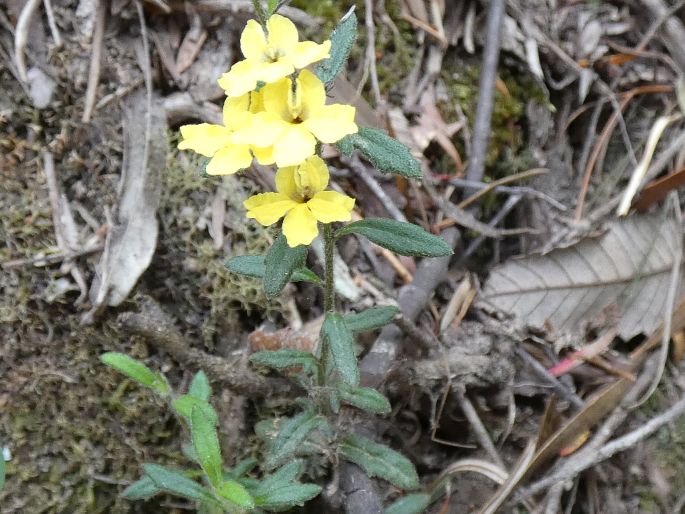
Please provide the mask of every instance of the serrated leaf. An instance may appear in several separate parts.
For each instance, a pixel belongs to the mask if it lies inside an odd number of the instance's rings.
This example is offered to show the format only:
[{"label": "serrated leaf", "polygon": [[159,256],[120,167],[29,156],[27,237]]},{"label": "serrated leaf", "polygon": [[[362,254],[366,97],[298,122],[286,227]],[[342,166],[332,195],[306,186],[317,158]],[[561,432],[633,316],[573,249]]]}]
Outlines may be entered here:
[{"label": "serrated leaf", "polygon": [[268,297],[273,297],[280,293],[285,286],[290,280],[294,271],[304,266],[308,250],[308,246],[300,245],[292,249],[288,244],[284,235],[281,232],[265,257],[265,269],[263,281],[264,285],[264,289]]},{"label": "serrated leaf", "polygon": [[342,400],[343,401],[365,411],[377,414],[386,414],[392,411],[390,403],[386,397],[374,389],[370,388],[350,386],[341,382],[338,386],[338,391]]},{"label": "serrated leaf", "polygon": [[303,505],[307,501],[317,496],[321,491],[321,487],[314,484],[291,483],[282,487],[274,489],[266,494],[255,498],[255,504],[264,509],[277,510],[281,510]]},{"label": "serrated leaf", "polygon": [[359,150],[378,170],[384,173],[394,173],[409,178],[422,178],[421,165],[411,154],[407,147],[381,130],[362,126],[357,133],[346,136],[336,144],[341,152],[348,155],[355,149]]},{"label": "serrated leaf", "polygon": [[212,484],[216,487],[220,484],[223,478],[222,467],[222,461],[220,447],[214,421],[204,413],[206,412],[197,405],[192,407],[190,420],[191,436],[192,442],[200,464]]},{"label": "serrated leaf", "polygon": [[218,487],[217,492],[218,495],[232,503],[242,508],[251,509],[255,507],[255,501],[250,493],[239,483],[233,480],[229,480],[224,482]]},{"label": "serrated leaf", "polygon": [[[479,297],[503,312],[513,315],[532,327],[575,334],[596,316],[605,317],[608,308],[618,310],[612,316],[623,339],[629,339],[640,333],[652,333],[663,319],[667,291],[675,258],[682,244],[679,226],[673,219],[665,220],[659,215],[633,216],[611,224],[608,229],[600,238],[587,238],[571,246],[554,250],[546,254],[511,260],[493,269]],[[679,288],[683,289],[682,273]]]},{"label": "serrated leaf", "polygon": [[318,364],[316,358],[310,353],[305,351],[286,349],[281,349],[273,351],[262,351],[254,353],[250,357],[250,361],[254,364],[271,368],[277,370],[281,370],[296,366],[301,366],[308,372],[316,372]]},{"label": "serrated leaf", "polygon": [[385,510],[385,514],[420,514],[424,512],[431,503],[431,495],[424,493],[417,493],[413,494],[410,494],[398,499]]},{"label": "serrated leaf", "polygon": [[351,313],[344,315],[343,320],[350,331],[355,332],[368,331],[380,328],[390,323],[399,312],[398,308],[394,306],[380,306],[367,309],[359,313]]},{"label": "serrated leaf", "polygon": [[415,224],[386,219],[370,218],[348,224],[337,231],[334,237],[338,238],[350,234],[358,234],[381,246],[401,255],[427,257],[449,256],[453,253],[452,248],[441,238],[427,232],[422,228]]},{"label": "serrated leaf", "polygon": [[129,486],[121,493],[122,497],[129,500],[146,500],[163,491],[161,488],[159,488],[149,476],[145,475],[140,479]]},{"label": "serrated leaf", "polygon": [[[235,273],[256,278],[263,278],[265,273],[265,256],[261,255],[246,255],[242,256],[235,256],[224,263],[228,270]],[[295,270],[292,274],[290,281],[295,282],[310,282],[319,285],[322,283],[321,278],[315,273],[304,266]]]},{"label": "serrated leaf", "polygon": [[309,434],[314,430],[319,429],[325,429],[327,425],[326,419],[321,416],[315,415],[313,411],[306,411],[292,418],[284,420],[281,424],[278,434],[273,441],[264,461],[264,464],[267,469],[272,469],[284,463],[289,459],[293,458],[296,453]]},{"label": "serrated leaf", "polygon": [[208,402],[189,395],[182,395],[172,401],[172,406],[179,415],[185,417],[189,422],[191,418],[193,407],[199,407],[204,412],[205,416],[211,420],[214,426],[216,426],[218,419],[216,412]]},{"label": "serrated leaf", "polygon": [[294,482],[303,473],[305,465],[304,461],[300,459],[294,459],[281,467],[272,474],[262,479],[259,484],[252,492],[253,496],[264,496],[275,490]]},{"label": "serrated leaf", "polygon": [[341,454],[345,459],[358,465],[371,477],[380,477],[400,488],[408,490],[415,489],[419,486],[418,476],[413,465],[406,457],[384,445],[376,443],[362,436],[352,434],[343,441],[339,448]]},{"label": "serrated leaf", "polygon": [[143,467],[146,475],[163,491],[179,496],[199,501],[203,501],[214,505],[221,506],[220,502],[214,497],[210,491],[206,489],[196,482],[188,478],[181,473],[155,464],[144,464]]},{"label": "serrated leaf", "polygon": [[353,386],[358,385],[360,377],[357,360],[354,350],[354,340],[351,332],[345,324],[342,315],[335,313],[327,313],[322,328],[322,335],[326,340],[332,356],[334,364],[343,382]]},{"label": "serrated leaf", "polygon": [[330,57],[319,64],[316,69],[316,73],[319,79],[324,83],[328,83],[334,80],[337,75],[343,68],[349,56],[351,50],[355,42],[357,33],[357,19],[354,11],[350,11],[340,22],[331,34],[331,44]]},{"label": "serrated leaf", "polygon": [[188,394],[190,396],[204,401],[208,401],[211,396],[212,392],[210,384],[208,379],[206,375],[203,371],[199,371],[193,378],[189,387]]},{"label": "serrated leaf", "polygon": [[132,358],[125,354],[116,352],[107,352],[100,356],[101,362],[125,375],[135,381],[146,387],[150,388],[161,394],[167,394],[170,389],[165,379],[160,373],[156,373],[151,370],[144,364],[137,360]]}]

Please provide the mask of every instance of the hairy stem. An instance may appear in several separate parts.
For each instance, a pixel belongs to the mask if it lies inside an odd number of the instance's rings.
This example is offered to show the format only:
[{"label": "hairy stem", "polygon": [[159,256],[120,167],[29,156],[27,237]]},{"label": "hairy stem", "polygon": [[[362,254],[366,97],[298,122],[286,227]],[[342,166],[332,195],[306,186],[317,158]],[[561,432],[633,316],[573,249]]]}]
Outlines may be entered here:
[{"label": "hairy stem", "polygon": [[324,302],[324,306],[325,312],[332,312],[335,306],[334,295],[334,239],[331,224],[324,224],[324,247],[325,269]]}]

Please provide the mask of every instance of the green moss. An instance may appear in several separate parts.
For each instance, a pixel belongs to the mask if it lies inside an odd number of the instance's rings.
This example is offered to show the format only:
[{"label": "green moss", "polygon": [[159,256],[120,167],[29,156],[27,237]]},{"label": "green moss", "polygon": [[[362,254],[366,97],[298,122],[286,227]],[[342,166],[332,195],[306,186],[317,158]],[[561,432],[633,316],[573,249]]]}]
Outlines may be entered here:
[{"label": "green moss", "polygon": [[[491,136],[485,163],[490,169],[492,178],[497,178],[519,172],[529,168],[533,162],[532,158],[525,150],[525,110],[527,102],[531,99],[542,104],[550,105],[545,93],[529,75],[516,72],[502,66],[497,73],[501,81],[495,91],[491,125]],[[470,125],[474,124],[479,91],[480,64],[472,64],[461,68],[460,72],[453,72],[449,68],[441,74],[446,86],[449,100],[439,106],[443,114],[448,122],[458,121],[453,108],[457,104],[464,113]],[[455,145],[463,152],[463,144],[458,136],[454,140]]]}]

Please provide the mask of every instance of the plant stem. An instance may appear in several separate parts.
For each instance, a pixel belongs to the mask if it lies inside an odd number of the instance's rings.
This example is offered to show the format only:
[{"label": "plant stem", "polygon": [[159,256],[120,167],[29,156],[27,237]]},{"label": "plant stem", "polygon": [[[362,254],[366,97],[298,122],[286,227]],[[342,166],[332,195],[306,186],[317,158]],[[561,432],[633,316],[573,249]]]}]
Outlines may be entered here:
[{"label": "plant stem", "polygon": [[331,224],[324,224],[324,230],[323,234],[324,238],[325,277],[324,294],[324,306],[325,312],[332,312],[335,306],[334,277],[334,239]]},{"label": "plant stem", "polygon": [[[333,312],[335,307],[334,274],[334,239],[331,224],[324,224],[323,239],[324,237],[324,274],[324,309],[325,313]],[[319,381],[321,386],[325,386],[329,380],[326,372],[328,367],[329,347],[328,342],[326,337],[321,337],[319,349]]]}]

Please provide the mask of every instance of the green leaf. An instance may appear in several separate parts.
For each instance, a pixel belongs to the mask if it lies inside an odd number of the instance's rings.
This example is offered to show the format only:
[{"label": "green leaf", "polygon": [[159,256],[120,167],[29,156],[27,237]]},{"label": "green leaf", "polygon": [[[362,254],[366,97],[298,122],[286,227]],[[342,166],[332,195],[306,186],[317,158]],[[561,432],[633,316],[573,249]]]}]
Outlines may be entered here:
[{"label": "green leaf", "polygon": [[291,278],[294,271],[304,266],[308,250],[308,246],[300,245],[292,249],[288,244],[284,235],[280,233],[265,258],[264,289],[268,297],[273,297],[280,293]]},{"label": "green leaf", "polygon": [[101,355],[100,359],[103,363],[125,375],[144,386],[148,387],[161,394],[168,394],[170,390],[169,386],[164,377],[159,373],[155,373],[142,363],[132,358],[125,354],[116,352],[109,352]]},{"label": "green leaf", "polygon": [[356,234],[364,236],[373,242],[381,246],[401,255],[427,257],[449,256],[453,253],[451,247],[442,239],[427,232],[422,228],[415,224],[386,219],[370,218],[348,224],[337,231],[335,235],[337,238],[350,234]]},{"label": "green leaf", "polygon": [[233,468],[230,473],[233,478],[237,478],[241,477],[245,475],[251,471],[257,466],[258,462],[255,458],[249,457],[238,462]]},{"label": "green leaf", "polygon": [[255,505],[255,501],[248,491],[242,485],[235,481],[229,480],[224,482],[218,487],[217,492],[221,497],[242,508],[253,509]]},{"label": "green leaf", "polygon": [[255,497],[266,495],[272,491],[292,483],[303,473],[305,465],[304,461],[301,459],[294,459],[281,467],[277,471],[261,480],[259,484],[252,492]]},{"label": "green leaf", "polygon": [[380,477],[400,488],[409,490],[416,489],[419,485],[418,475],[413,465],[406,457],[384,445],[376,443],[362,436],[352,434],[345,439],[339,447],[341,455],[346,459],[358,465],[371,477]]},{"label": "green leaf", "polygon": [[268,16],[270,16],[275,13],[279,5],[279,0],[268,0],[267,4],[268,12]]},{"label": "green leaf", "polygon": [[172,406],[176,412],[176,413],[185,418],[190,422],[193,408],[198,407],[202,410],[205,415],[212,423],[215,427],[218,421],[218,417],[214,409],[208,402],[189,395],[182,395],[172,401]]},{"label": "green leaf", "polygon": [[277,436],[272,442],[270,450],[267,454],[265,459],[264,464],[267,469],[271,469],[283,464],[295,456],[296,453],[309,434],[316,429],[325,429],[327,426],[327,420],[321,416],[315,415],[313,411],[306,411],[296,416],[283,421]]},{"label": "green leaf", "polygon": [[311,353],[304,351],[285,349],[281,349],[273,351],[262,351],[254,353],[250,357],[250,361],[254,364],[271,368],[277,370],[281,370],[295,366],[302,366],[306,371],[315,372],[318,364],[316,359]]},{"label": "green leaf", "polygon": [[359,385],[360,376],[356,356],[354,352],[354,340],[351,332],[345,324],[341,315],[336,313],[327,313],[322,328],[322,334],[327,340],[335,366],[339,373],[341,379],[346,383],[353,386]]},{"label": "green leaf", "polygon": [[324,83],[328,83],[334,80],[337,75],[343,68],[349,56],[351,50],[355,42],[357,33],[357,19],[353,9],[349,13],[344,16],[331,35],[331,44],[330,57],[317,66],[316,73],[319,79]]},{"label": "green leaf", "polygon": [[206,489],[196,482],[188,478],[181,473],[155,464],[144,464],[143,467],[146,475],[154,482],[157,487],[166,492],[179,496],[199,501],[203,501],[214,505],[221,506],[220,502],[214,497],[210,491]]},{"label": "green leaf", "polygon": [[365,411],[377,414],[388,414],[391,410],[391,406],[387,398],[376,390],[371,388],[350,386],[341,382],[338,386],[338,390],[343,401]]},{"label": "green leaf", "polygon": [[191,436],[194,448],[199,460],[199,463],[205,472],[211,483],[216,487],[220,484],[223,478],[221,452],[214,421],[198,406],[193,406],[191,412]]},{"label": "green leaf", "polygon": [[[265,273],[265,256],[261,255],[245,255],[234,257],[225,262],[226,268],[235,273],[256,278],[263,278]],[[295,270],[292,274],[290,281],[295,282],[310,282],[318,285],[322,284],[321,278],[315,273],[304,266]]]},{"label": "green leaf", "polygon": [[416,493],[414,494],[410,494],[398,499],[385,510],[385,514],[422,514],[431,502],[431,495],[424,493]]},{"label": "green leaf", "polygon": [[381,130],[373,128],[361,127],[357,133],[346,136],[336,144],[341,152],[348,155],[355,149],[359,150],[378,170],[384,173],[394,173],[409,178],[422,178],[421,165],[411,154],[407,147]]},{"label": "green leaf", "polygon": [[199,371],[193,378],[189,387],[188,394],[190,396],[204,401],[208,401],[211,396],[212,392],[210,384],[208,379],[206,375],[203,371]]},{"label": "green leaf", "polygon": [[264,509],[281,510],[303,505],[307,501],[317,496],[321,491],[321,487],[314,484],[291,483],[279,488],[273,489],[268,493],[255,498],[255,504]]},{"label": "green leaf", "polygon": [[158,487],[155,483],[149,476],[145,475],[140,479],[129,486],[121,493],[121,496],[129,500],[146,500],[163,491],[162,489]]},{"label": "green leaf", "polygon": [[380,328],[390,323],[399,312],[398,308],[394,306],[381,306],[368,309],[358,313],[345,314],[343,318],[346,325],[350,331],[355,332],[368,331]]}]

